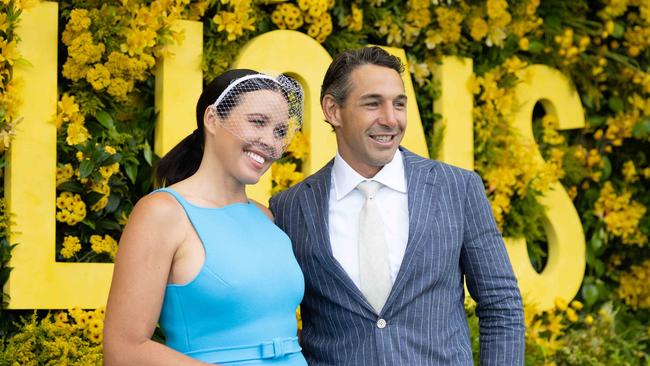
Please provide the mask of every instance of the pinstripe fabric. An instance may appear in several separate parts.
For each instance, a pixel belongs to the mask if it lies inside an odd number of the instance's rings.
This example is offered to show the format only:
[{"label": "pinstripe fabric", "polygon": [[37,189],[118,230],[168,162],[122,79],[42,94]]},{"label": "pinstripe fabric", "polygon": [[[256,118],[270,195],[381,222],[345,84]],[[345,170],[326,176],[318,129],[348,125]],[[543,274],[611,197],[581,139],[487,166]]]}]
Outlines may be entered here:
[{"label": "pinstripe fabric", "polygon": [[[391,293],[381,314],[375,312],[332,255],[327,225],[328,198],[331,181],[331,162],[301,183],[271,199],[270,205],[278,224],[291,238],[296,256],[304,273],[307,289],[301,307],[303,321],[302,344],[304,354],[311,365],[472,365],[472,357],[469,334],[464,308],[463,278],[473,298],[477,300],[477,312],[480,318],[481,365],[524,365],[524,330],[521,297],[502,239],[496,227],[480,177],[474,173],[421,157],[401,148],[403,154],[408,190],[409,220],[409,237],[406,252]],[[388,323],[383,329],[376,326],[381,317]]]}]

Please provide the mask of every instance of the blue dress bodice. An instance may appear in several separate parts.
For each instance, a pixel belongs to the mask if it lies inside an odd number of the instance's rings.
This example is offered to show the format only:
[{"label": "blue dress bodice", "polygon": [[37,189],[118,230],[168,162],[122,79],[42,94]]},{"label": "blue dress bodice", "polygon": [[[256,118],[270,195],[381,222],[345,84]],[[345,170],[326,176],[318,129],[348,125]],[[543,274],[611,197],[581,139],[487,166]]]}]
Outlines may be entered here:
[{"label": "blue dress bodice", "polygon": [[168,346],[191,357],[210,363],[233,365],[265,365],[302,366],[307,365],[297,342],[297,326],[295,312],[304,294],[304,278],[292,250],[290,239],[253,203],[237,203],[219,208],[198,207],[190,203],[172,189],[166,188],[159,190],[172,194],[182,206],[202,242],[205,252],[205,261],[198,275],[191,281],[182,285],[168,284],[166,290],[160,316],[160,325],[165,335]]}]

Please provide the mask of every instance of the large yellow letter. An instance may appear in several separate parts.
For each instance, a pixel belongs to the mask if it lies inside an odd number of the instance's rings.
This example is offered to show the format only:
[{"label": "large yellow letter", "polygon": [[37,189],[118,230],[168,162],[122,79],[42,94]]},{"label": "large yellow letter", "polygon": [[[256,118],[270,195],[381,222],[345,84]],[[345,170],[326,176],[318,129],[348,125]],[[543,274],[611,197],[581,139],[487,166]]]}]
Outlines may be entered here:
[{"label": "large yellow letter", "polygon": [[435,128],[445,134],[438,159],[446,163],[470,170],[474,170],[473,129],[473,120],[472,116],[473,104],[473,96],[468,87],[469,80],[473,73],[473,64],[471,59],[455,57],[444,57],[434,72],[434,78],[440,82],[442,93],[439,99],[434,102],[434,111],[442,115],[442,122]]},{"label": "large yellow letter", "polygon": [[178,31],[182,31],[185,36],[182,44],[170,46],[170,56],[163,56],[158,62],[155,84],[155,107],[159,114],[157,121],[155,132],[154,150],[156,154],[162,157],[178,143],[196,128],[195,107],[202,90],[202,75],[201,64],[202,60],[203,32],[202,23],[194,21],[179,21],[173,25]]},{"label": "large yellow letter", "polygon": [[57,43],[58,4],[51,2],[44,2],[23,13],[18,31],[20,53],[30,62],[31,66],[16,66],[15,77],[22,79],[24,83],[20,98],[24,101],[19,113],[24,119],[18,126],[16,136],[8,156],[7,176],[5,182],[7,205],[15,220],[10,241],[19,245],[14,249],[11,264],[14,268],[9,278],[6,290],[10,297],[9,308],[14,309],[86,307],[96,307],[104,304],[112,271],[112,264],[68,263],[56,263],[55,258],[56,136],[56,129],[52,119],[56,114],[57,92]]},{"label": "large yellow letter", "polygon": [[[521,289],[526,301],[536,303],[540,310],[552,308],[555,297],[560,297],[568,301],[572,299],[580,288],[585,268],[585,242],[583,230],[579,216],[571,200],[560,183],[555,183],[541,198],[541,202],[546,208],[544,225],[548,241],[548,255],[547,264],[542,273],[537,273],[532,266],[527,253],[525,240],[508,240],[507,246]],[[521,107],[515,118],[514,124],[524,139],[533,142],[532,120],[533,108],[537,102],[541,102],[547,113],[554,115],[557,119],[561,130],[580,128],[585,127],[584,114],[579,97],[567,78],[558,71],[543,65],[533,65],[528,68],[528,81],[520,83],[516,90]],[[542,156],[538,153],[536,158],[542,160]]]}]

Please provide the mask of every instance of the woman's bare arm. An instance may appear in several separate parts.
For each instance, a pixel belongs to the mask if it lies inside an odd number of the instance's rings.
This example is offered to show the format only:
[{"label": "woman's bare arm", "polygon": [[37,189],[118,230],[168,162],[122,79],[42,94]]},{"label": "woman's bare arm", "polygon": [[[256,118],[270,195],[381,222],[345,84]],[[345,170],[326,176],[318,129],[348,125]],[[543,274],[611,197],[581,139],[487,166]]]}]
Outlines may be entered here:
[{"label": "woman's bare arm", "polygon": [[141,199],[135,207],[121,237],[107,306],[104,330],[104,363],[109,366],[124,365],[156,366],[175,365],[199,366],[207,364],[191,358],[166,346],[150,340],[158,322],[171,267],[176,251],[187,235],[187,228],[179,223],[185,222],[183,208],[169,194],[154,194]]}]

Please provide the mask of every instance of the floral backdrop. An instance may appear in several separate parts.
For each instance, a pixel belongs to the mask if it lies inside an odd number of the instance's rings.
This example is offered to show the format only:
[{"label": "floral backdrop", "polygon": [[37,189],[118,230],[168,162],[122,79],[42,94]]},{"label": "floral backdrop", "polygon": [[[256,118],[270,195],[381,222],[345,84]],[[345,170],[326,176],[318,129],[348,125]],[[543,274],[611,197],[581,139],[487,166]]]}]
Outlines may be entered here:
[{"label": "floral backdrop", "polygon": [[[59,2],[59,98],[57,114],[51,117],[57,132],[57,261],[110,262],[115,257],[120,233],[136,200],[152,189],[152,167],[159,157],[152,152],[154,121],[154,69],[158,58],[167,52],[167,46],[184,40],[170,25],[177,19],[199,20],[204,24],[204,78],[206,82],[227,69],[245,42],[262,33],[277,29],[299,30],[321,43],[331,54],[372,43],[405,48],[431,155],[435,157],[444,135],[435,127],[440,119],[431,106],[442,92],[431,71],[444,54],[473,58],[475,75],[468,87],[474,95],[475,168],[482,177],[496,220],[505,236],[526,238],[532,263],[539,270],[543,269],[547,255],[539,195],[552,183],[560,181],[570,195],[582,221],[587,242],[587,268],[580,292],[570,304],[558,299],[553,310],[539,311],[526,301],[526,365],[650,365],[650,213],[650,18],[649,0],[406,0],[207,0],[201,1],[179,0],[68,0]],[[72,309],[57,313],[2,311],[0,325],[0,365],[101,364],[101,336],[103,309]],[[556,120],[539,106],[534,113],[535,145],[522,142],[511,124],[518,107],[514,86],[525,77],[525,66],[542,63],[563,72],[573,81],[583,104],[587,126],[582,130],[558,131]],[[0,175],[16,126],[23,122],[18,114],[20,80],[13,78],[12,67],[26,62],[17,51],[15,30],[23,10],[35,5],[35,0],[0,0]],[[286,155],[272,167],[274,193],[302,180],[301,164],[309,152],[309,141],[299,134]],[[0,284],[11,274],[8,264],[14,244],[7,241],[12,221],[0,199]],[[466,305],[476,350],[478,343],[478,322],[470,299]],[[531,158],[539,148],[545,159],[543,163]]]}]

